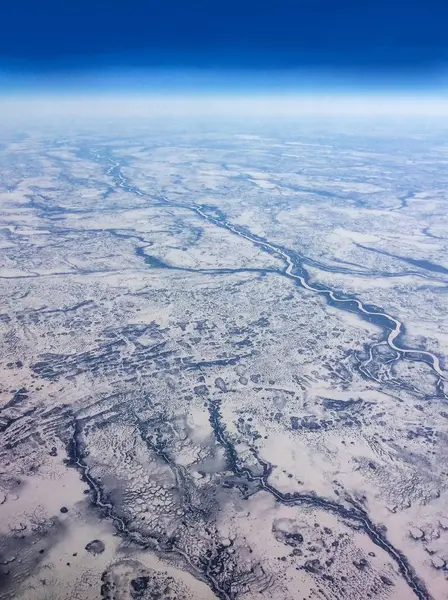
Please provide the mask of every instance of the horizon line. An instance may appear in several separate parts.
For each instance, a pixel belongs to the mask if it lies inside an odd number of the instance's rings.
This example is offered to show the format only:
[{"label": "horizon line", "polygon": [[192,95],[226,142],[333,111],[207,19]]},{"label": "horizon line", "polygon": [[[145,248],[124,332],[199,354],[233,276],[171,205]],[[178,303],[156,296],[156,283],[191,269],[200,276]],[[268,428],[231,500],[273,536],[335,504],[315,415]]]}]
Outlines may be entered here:
[{"label": "horizon line", "polygon": [[299,117],[303,116],[383,117],[404,118],[409,117],[448,117],[448,96],[443,94],[409,93],[374,93],[358,92],[350,94],[337,92],[317,93],[241,93],[172,93],[124,92],[92,94],[80,91],[76,93],[0,93],[0,119],[22,118],[115,118],[184,117]]}]

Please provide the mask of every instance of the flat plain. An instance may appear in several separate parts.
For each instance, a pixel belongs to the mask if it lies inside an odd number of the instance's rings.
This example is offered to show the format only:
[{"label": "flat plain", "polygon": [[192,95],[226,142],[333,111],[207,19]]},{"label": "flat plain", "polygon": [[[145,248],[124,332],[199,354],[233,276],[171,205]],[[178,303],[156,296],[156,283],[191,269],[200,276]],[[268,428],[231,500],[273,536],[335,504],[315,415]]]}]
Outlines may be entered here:
[{"label": "flat plain", "polygon": [[0,598],[28,600],[212,600],[448,599],[448,261],[448,144],[441,124],[319,124],[303,122],[142,122],[130,120],[114,123],[84,122],[28,128],[20,134],[5,127],[0,148]]}]

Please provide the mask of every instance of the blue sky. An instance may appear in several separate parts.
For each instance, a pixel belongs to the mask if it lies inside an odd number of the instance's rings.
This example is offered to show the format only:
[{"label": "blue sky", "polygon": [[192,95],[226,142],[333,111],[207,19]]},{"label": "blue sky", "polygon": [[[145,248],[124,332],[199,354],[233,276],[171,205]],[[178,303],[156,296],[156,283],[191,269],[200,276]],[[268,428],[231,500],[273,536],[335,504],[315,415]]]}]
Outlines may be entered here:
[{"label": "blue sky", "polygon": [[444,81],[448,56],[448,7],[444,1],[390,0],[361,1],[338,0],[230,0],[219,2],[212,0],[57,0],[3,0],[0,33],[0,82],[3,89],[25,82],[31,85],[65,86],[142,85],[142,81],[168,86],[183,79],[184,86],[207,85],[207,79],[216,86],[222,74],[224,85],[243,85],[245,80],[261,87],[271,85],[291,87],[305,82],[309,87],[344,82],[348,85],[422,85],[439,86]]}]

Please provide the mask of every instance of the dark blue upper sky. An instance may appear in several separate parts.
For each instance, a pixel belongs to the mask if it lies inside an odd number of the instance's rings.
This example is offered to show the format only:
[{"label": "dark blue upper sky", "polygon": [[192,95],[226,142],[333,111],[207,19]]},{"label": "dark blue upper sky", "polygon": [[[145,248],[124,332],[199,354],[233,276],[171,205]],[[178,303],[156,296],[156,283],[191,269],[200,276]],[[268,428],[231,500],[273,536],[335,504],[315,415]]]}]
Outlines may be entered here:
[{"label": "dark blue upper sky", "polygon": [[168,67],[180,68],[191,67],[218,69],[317,69],[365,76],[369,74],[401,77],[416,73],[423,76],[444,70],[448,59],[448,6],[445,0],[420,2],[416,0],[232,0],[58,0],[3,0],[0,30],[0,68],[3,72],[69,74],[81,69]]}]

